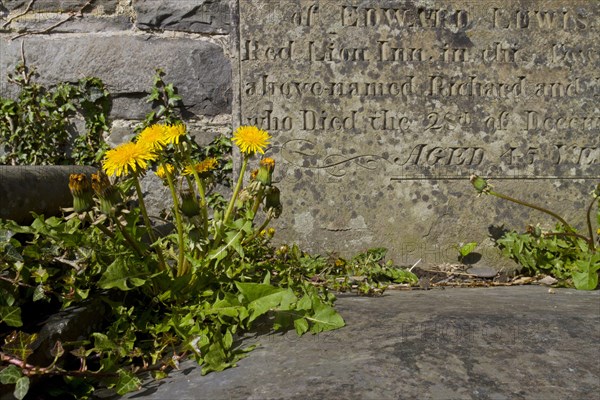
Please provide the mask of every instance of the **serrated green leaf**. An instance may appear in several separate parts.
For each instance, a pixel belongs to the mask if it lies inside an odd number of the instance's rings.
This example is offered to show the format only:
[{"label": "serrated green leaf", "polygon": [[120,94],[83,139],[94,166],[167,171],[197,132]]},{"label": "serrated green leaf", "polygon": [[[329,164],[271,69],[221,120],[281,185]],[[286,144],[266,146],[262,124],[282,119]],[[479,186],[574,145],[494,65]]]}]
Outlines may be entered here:
[{"label": "serrated green leaf", "polygon": [[306,319],[312,323],[310,330],[312,333],[316,333],[326,331],[337,329],[342,327],[346,324],[343,319],[334,308],[321,302],[315,302],[313,301],[315,313],[311,316],[306,316]]},{"label": "serrated green leaf", "polygon": [[572,275],[575,287],[579,290],[594,290],[598,285],[598,274],[597,272],[600,268],[600,264],[595,256],[591,256],[589,260],[578,260],[574,263],[574,267]]},{"label": "serrated green leaf", "polygon": [[0,381],[3,385],[14,384],[23,376],[20,369],[14,365],[10,365],[0,371]]},{"label": "serrated green leaf", "polygon": [[[131,290],[132,288],[141,286],[146,282],[143,278],[148,274],[139,268],[132,268],[127,264],[127,260],[123,258],[117,258],[109,266],[98,283],[99,286],[103,289],[117,288],[124,291]],[[127,284],[130,284],[134,287],[131,287]]]},{"label": "serrated green leaf", "polygon": [[29,378],[25,376],[22,377],[17,380],[15,387],[15,388],[13,393],[16,399],[21,400],[25,397],[29,389],[30,383]]},{"label": "serrated green leaf", "polygon": [[297,303],[295,308],[298,310],[308,310],[312,308],[312,304],[311,297],[307,294],[306,294]]},{"label": "serrated green leaf", "polygon": [[218,372],[223,370],[231,366],[231,364],[227,362],[227,356],[224,349],[219,341],[214,341],[209,347],[208,352],[204,356],[204,362],[205,364],[202,369],[202,373],[203,375],[209,372],[214,371]]},{"label": "serrated green leaf", "polygon": [[0,306],[0,322],[3,322],[12,327],[20,327],[23,325],[21,317],[21,311],[20,307],[16,306]]},{"label": "serrated green leaf", "polygon": [[297,301],[297,298],[291,289],[278,288],[270,285],[250,283],[244,283],[236,282],[236,285],[242,294],[249,302],[247,307],[250,312],[250,316],[247,322],[251,322],[268,311],[276,309],[285,310],[289,309],[291,304]]},{"label": "serrated green leaf", "polygon": [[309,324],[307,320],[304,318],[298,318],[294,320],[294,327],[296,331],[299,336],[307,332],[309,328]]}]

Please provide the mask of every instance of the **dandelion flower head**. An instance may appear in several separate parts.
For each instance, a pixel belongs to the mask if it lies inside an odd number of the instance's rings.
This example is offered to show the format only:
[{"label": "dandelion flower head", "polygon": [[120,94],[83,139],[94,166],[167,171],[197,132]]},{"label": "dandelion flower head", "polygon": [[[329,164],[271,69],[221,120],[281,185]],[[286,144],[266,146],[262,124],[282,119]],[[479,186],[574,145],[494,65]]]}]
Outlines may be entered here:
[{"label": "dandelion flower head", "polygon": [[173,125],[167,125],[163,126],[164,130],[164,138],[167,144],[173,143],[178,144],[181,136],[184,136],[186,133],[186,126],[181,123]]},{"label": "dandelion flower head", "polygon": [[156,173],[157,176],[162,179],[166,179],[167,177],[167,172],[172,175],[175,169],[173,165],[171,164],[165,163],[167,164],[162,164],[158,166]]},{"label": "dandelion flower head", "polygon": [[117,177],[131,173],[129,172],[135,173],[144,170],[148,167],[148,162],[155,160],[158,157],[151,149],[144,145],[132,142],[128,142],[117,147],[107,152],[103,161],[103,170],[109,175],[116,175]]},{"label": "dandelion flower head", "polygon": [[149,148],[153,150],[160,150],[165,146],[167,142],[165,132],[165,126],[163,125],[155,124],[145,128],[138,136],[137,139],[137,143],[143,146],[147,146]]},{"label": "dandelion flower head", "polygon": [[262,130],[255,126],[241,126],[235,131],[232,141],[240,148],[241,152],[251,156],[257,152],[264,154],[264,149],[270,144],[269,140],[271,137],[266,131]]},{"label": "dandelion flower head", "polygon": [[199,174],[205,173],[216,169],[218,165],[218,161],[214,158],[208,158],[192,166],[186,166],[184,170],[184,175],[192,175],[194,170]]}]

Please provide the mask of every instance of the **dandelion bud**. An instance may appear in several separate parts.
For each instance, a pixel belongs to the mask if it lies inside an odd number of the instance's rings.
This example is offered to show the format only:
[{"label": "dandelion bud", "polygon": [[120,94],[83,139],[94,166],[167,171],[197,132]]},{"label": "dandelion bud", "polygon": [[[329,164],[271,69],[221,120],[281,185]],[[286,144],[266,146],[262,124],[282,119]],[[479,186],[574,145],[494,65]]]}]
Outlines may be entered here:
[{"label": "dandelion bud", "polygon": [[181,203],[181,209],[184,215],[190,218],[200,214],[200,209],[194,192],[190,190],[186,190],[182,192],[181,197],[182,202]]},{"label": "dandelion bud", "polygon": [[69,178],[69,188],[73,197],[73,207],[75,212],[79,213],[87,211],[91,209],[93,205],[92,192],[92,188],[86,175],[82,173],[78,174],[71,174]]},{"label": "dandelion bud", "polygon": [[271,185],[272,179],[272,175],[275,165],[275,161],[271,158],[266,158],[260,161],[260,165],[255,179],[264,185],[267,186]]},{"label": "dandelion bud", "polygon": [[490,191],[491,187],[485,179],[480,177],[476,175],[471,175],[470,180],[470,181],[479,194],[485,193],[486,194]]},{"label": "dandelion bud", "polygon": [[113,213],[115,208],[122,200],[118,189],[113,185],[110,182],[107,175],[100,171],[98,174],[92,174],[92,187],[100,203],[100,209],[102,213],[109,215]]}]

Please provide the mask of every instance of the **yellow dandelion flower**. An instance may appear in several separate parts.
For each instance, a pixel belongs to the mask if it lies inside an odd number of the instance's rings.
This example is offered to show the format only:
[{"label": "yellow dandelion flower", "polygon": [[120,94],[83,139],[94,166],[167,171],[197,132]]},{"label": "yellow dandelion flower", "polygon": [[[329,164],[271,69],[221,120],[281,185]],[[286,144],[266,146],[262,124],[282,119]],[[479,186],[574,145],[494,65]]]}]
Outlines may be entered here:
[{"label": "yellow dandelion flower", "polygon": [[164,125],[155,124],[145,128],[138,136],[137,139],[137,143],[143,146],[145,146],[153,150],[159,150],[163,148],[167,143],[167,139],[165,133],[166,130]]},{"label": "yellow dandelion flower", "polygon": [[270,144],[269,140],[271,137],[267,132],[254,126],[241,126],[234,133],[233,141],[240,149],[244,154],[252,155],[258,152],[264,155],[264,149]]},{"label": "yellow dandelion flower", "polygon": [[194,170],[199,174],[205,173],[216,169],[218,165],[218,161],[214,158],[208,158],[192,166],[189,165],[185,167],[183,174],[186,175],[192,175]]},{"label": "yellow dandelion flower", "polygon": [[173,143],[178,144],[181,136],[184,136],[186,133],[186,126],[182,123],[174,125],[164,125],[164,137],[167,144]]},{"label": "yellow dandelion flower", "polygon": [[138,144],[140,143],[129,142],[121,145],[107,152],[103,161],[103,170],[109,175],[115,175],[117,176],[126,175],[130,172],[136,173],[147,168],[149,161],[157,160],[157,155],[146,146]]},{"label": "yellow dandelion flower", "polygon": [[167,172],[172,175],[175,169],[176,168],[172,165],[167,163],[168,164],[163,164],[159,165],[155,174],[160,178],[162,179],[166,179],[167,177]]}]

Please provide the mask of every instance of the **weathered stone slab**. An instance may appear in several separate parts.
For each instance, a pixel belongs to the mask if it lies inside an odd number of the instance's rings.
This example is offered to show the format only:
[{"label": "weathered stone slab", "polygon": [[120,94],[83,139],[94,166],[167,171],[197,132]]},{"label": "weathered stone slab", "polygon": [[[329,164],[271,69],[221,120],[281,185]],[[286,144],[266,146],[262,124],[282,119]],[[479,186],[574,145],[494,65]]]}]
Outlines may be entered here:
[{"label": "weathered stone slab", "polygon": [[[98,12],[110,14],[115,12],[118,0],[96,0],[86,6],[89,0],[35,0],[30,8],[31,12],[38,13],[44,12],[49,13],[58,13],[77,12],[83,8],[82,13],[90,12]],[[30,2],[30,0],[0,0],[0,9],[5,8],[10,11],[17,11],[24,12]]]},{"label": "weathered stone slab", "polygon": [[[523,229],[528,223],[554,223],[543,215],[490,198],[477,199],[467,177],[474,173],[491,178],[497,189],[562,212],[567,218],[582,222],[590,191],[600,180],[600,50],[597,39],[600,31],[600,2],[580,0],[508,1],[363,1],[253,0],[239,2],[238,73],[236,111],[240,124],[255,124],[273,133],[273,146],[268,154],[276,158],[284,205],[279,232],[282,239],[298,241],[314,250],[350,253],[372,246],[386,246],[400,263],[455,261],[457,242],[486,242],[491,224]],[[482,263],[498,265],[497,253],[483,247]]]},{"label": "weathered stone slab", "polygon": [[228,0],[204,0],[192,1],[170,0],[135,0],[133,4],[135,10],[137,14],[136,26],[142,29],[156,29],[180,31],[199,33],[222,34],[229,33],[230,27],[230,16]]},{"label": "weathered stone slab", "polygon": [[[219,115],[231,112],[231,67],[220,46],[204,41],[185,38],[167,39],[148,36],[110,35],[89,35],[80,37],[68,36],[23,37],[24,47],[28,65],[37,69],[39,76],[38,83],[53,84],[64,81],[75,82],[83,76],[97,76],[104,81],[120,106],[113,108],[113,118],[140,119],[151,109],[144,99],[152,85],[155,68],[162,67],[166,74],[165,80],[178,87],[190,117],[197,115]],[[6,76],[21,59],[20,50],[20,41],[11,41],[7,38],[0,41],[0,95],[5,95],[15,88],[6,84]]]},{"label": "weathered stone slab", "polygon": [[60,214],[60,208],[72,207],[73,201],[68,185],[69,181],[69,175],[73,173],[83,173],[90,174],[96,172],[98,168],[78,166],[6,166],[0,165],[0,219],[10,219],[22,224],[29,224],[33,219],[31,212],[44,215],[47,217]]}]

